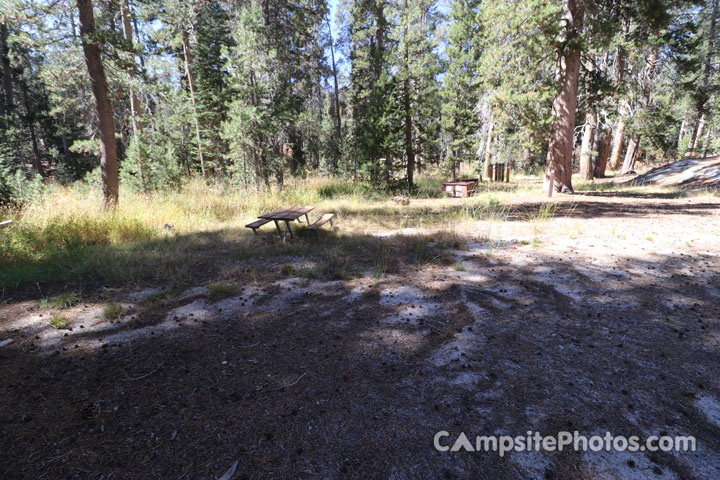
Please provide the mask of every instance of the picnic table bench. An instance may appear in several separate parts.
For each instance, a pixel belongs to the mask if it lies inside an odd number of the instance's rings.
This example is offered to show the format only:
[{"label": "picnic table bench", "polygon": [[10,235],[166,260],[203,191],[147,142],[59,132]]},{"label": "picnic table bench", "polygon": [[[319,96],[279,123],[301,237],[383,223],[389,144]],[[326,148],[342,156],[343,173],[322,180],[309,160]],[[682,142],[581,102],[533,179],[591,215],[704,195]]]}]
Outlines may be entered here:
[{"label": "picnic table bench", "polygon": [[309,230],[315,231],[317,233],[322,225],[327,224],[325,223],[330,222],[331,228],[333,225],[333,221],[335,214],[331,213],[323,215],[314,222],[306,227]]}]

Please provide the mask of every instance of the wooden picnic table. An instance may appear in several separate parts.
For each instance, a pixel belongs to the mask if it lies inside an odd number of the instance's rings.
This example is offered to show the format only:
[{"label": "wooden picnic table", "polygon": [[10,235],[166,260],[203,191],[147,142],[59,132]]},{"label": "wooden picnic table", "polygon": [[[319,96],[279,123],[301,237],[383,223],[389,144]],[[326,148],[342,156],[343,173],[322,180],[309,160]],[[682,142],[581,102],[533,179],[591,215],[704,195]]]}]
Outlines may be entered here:
[{"label": "wooden picnic table", "polygon": [[[308,225],[310,224],[308,215],[307,214],[315,208],[311,206],[292,206],[258,216],[258,218],[275,221],[274,222],[279,235],[284,238],[285,238],[288,233],[292,239],[294,236],[290,226],[290,222],[296,220],[301,223],[300,217],[304,216]],[[285,230],[281,229],[280,222],[285,222]]]}]

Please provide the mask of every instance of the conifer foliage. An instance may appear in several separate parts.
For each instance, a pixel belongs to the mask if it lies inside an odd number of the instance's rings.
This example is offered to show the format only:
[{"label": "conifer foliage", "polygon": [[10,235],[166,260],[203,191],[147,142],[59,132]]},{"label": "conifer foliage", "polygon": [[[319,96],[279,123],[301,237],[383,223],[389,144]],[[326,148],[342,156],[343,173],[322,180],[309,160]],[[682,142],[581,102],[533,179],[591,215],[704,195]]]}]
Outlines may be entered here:
[{"label": "conifer foliage", "polygon": [[719,0],[562,0],[453,0],[448,4],[430,0],[339,0],[332,16],[329,3],[321,0],[168,0],[160,3],[143,0],[30,1],[9,2],[0,24],[0,135],[2,202],[15,202],[49,176],[60,182],[100,177],[108,207],[118,203],[119,186],[147,191],[173,188],[195,175],[252,188],[281,188],[289,176],[309,174],[340,175],[371,184],[384,191],[414,191],[417,174],[431,168],[453,178],[461,167],[486,175],[492,162],[510,163],[514,168],[544,173],[556,191],[571,192],[574,173],[587,180],[613,172],[630,173],[639,165],[713,153],[717,146]]}]

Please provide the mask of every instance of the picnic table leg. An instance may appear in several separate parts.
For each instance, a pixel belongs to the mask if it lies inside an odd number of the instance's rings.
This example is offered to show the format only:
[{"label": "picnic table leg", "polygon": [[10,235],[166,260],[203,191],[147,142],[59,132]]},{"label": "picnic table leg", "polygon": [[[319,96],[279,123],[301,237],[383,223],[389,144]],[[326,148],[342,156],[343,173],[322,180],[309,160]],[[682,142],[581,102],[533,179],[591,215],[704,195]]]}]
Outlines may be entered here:
[{"label": "picnic table leg", "polygon": [[280,227],[278,220],[274,220],[275,225],[278,233],[281,237],[284,237],[283,233]]},{"label": "picnic table leg", "polygon": [[307,225],[310,225],[309,218],[307,213],[305,213],[305,217],[306,219]]},{"label": "picnic table leg", "polygon": [[289,232],[290,237],[294,239],[294,236],[290,225],[290,221],[289,220],[285,220],[286,227],[287,231],[288,234]]}]

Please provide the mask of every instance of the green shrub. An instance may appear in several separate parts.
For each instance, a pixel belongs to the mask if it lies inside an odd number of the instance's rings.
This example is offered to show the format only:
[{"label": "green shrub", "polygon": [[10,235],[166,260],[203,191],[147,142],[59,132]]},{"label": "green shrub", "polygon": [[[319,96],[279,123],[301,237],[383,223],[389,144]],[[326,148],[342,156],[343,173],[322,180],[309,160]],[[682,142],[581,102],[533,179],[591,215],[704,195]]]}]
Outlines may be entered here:
[{"label": "green shrub", "polygon": [[13,168],[12,156],[4,145],[0,145],[0,207],[4,206],[8,207],[19,206],[29,201],[43,193],[44,187],[41,178],[33,173],[25,171],[23,168]]}]

